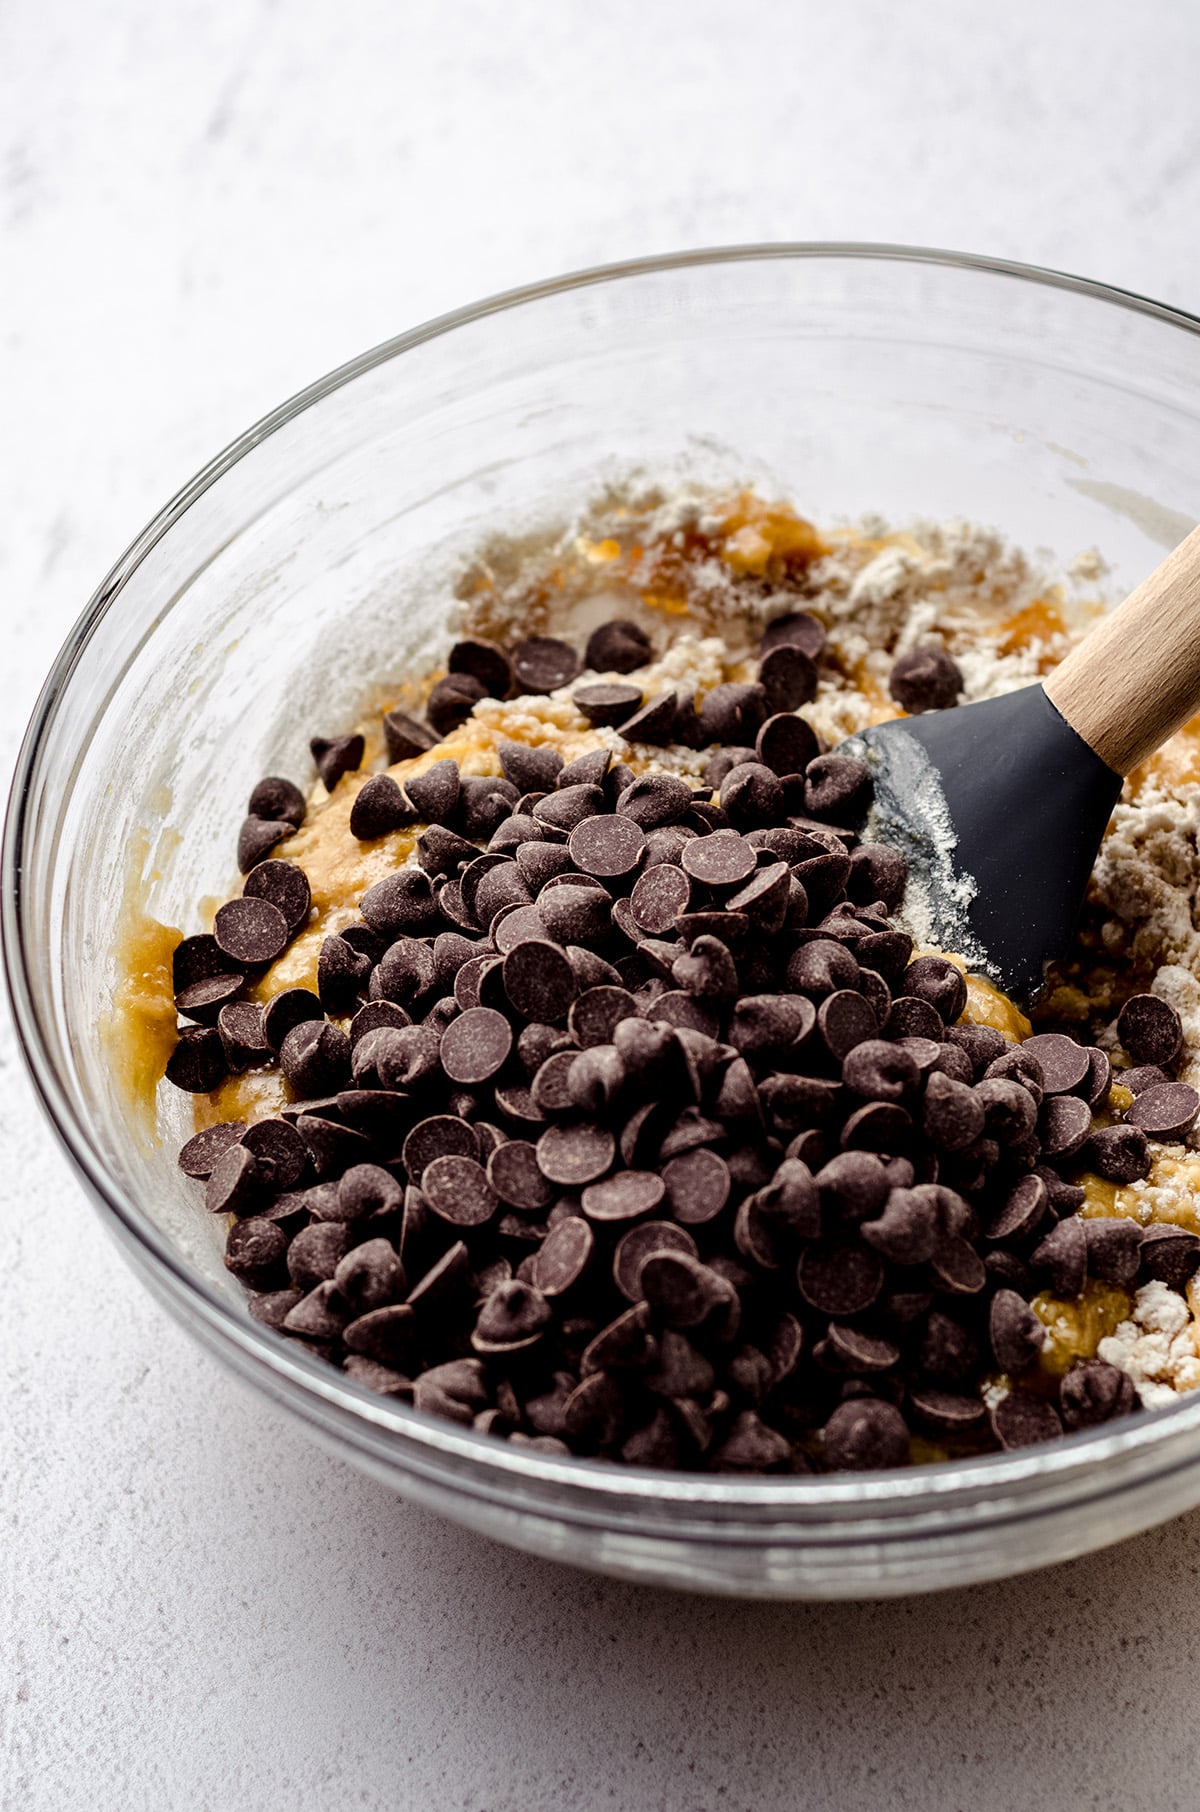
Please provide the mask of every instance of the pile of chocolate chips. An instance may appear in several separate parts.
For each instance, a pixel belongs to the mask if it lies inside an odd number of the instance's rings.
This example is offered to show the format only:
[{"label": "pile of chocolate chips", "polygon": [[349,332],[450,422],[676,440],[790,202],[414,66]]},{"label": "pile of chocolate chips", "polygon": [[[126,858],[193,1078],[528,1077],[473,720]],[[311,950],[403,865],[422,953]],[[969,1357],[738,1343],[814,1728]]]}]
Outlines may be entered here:
[{"label": "pile of chocolate chips", "polygon": [[[278,1118],[213,1126],[191,1138],[179,1157],[216,1214],[233,1216],[225,1262],[255,1292],[251,1312],[372,1389],[517,1443],[647,1465],[753,1473],[904,1465],[913,1433],[961,1448],[1020,1447],[1136,1408],[1130,1379],[1100,1361],[1077,1363],[1057,1385],[1036,1364],[1045,1334],[1027,1300],[1041,1287],[1076,1296],[1087,1279],[1187,1278],[1200,1260],[1200,1241],[1180,1230],[1077,1217],[1084,1195],[1063,1173],[1083,1163],[1120,1182],[1146,1172],[1146,1136],[1180,1136],[1196,1120],[1200,1097],[1167,1073],[1180,1039],[1170,1008],[1146,995],[1127,1003],[1121,1035],[1141,1068],[1136,1103],[1120,1126],[1094,1123],[1110,1092],[1109,1058],[1054,1032],[1011,1047],[995,1030],[961,1023],[966,983],[950,961],[914,953],[892,916],[906,885],[904,858],[855,835],[871,789],[865,766],[819,749],[811,727],[789,710],[769,712],[763,686],[727,689],[716,710],[754,743],[716,750],[699,789],[670,773],[636,775],[601,748],[566,766],[551,749],[502,744],[503,780],[470,781],[447,759],[403,785],[377,775],[356,796],[394,788],[408,823],[420,822],[416,860],[365,891],[358,923],[323,941],[317,994],[293,987],[259,1008],[242,991],[309,918],[308,882],[295,863],[259,860],[206,935],[176,951],[177,1006],[189,1019],[167,1073],[183,1088],[210,1091],[228,1071],[278,1063],[296,1099]],[[269,778],[252,795],[248,823],[299,823],[304,800],[289,783]],[[515,684],[562,684],[540,641],[513,652]],[[362,751],[323,742],[317,757],[329,788]],[[784,639],[800,616],[771,626],[762,655],[806,649]],[[639,630],[606,624],[603,667]],[[999,1372],[1015,1385],[989,1408],[982,1387]]]}]

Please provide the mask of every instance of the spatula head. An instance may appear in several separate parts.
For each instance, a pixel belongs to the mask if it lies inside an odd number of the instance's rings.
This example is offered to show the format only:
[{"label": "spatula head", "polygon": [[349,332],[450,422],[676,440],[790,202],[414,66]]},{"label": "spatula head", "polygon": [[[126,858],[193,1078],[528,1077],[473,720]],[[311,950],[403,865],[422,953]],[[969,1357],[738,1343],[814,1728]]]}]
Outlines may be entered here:
[{"label": "spatula head", "polygon": [[1039,684],[991,700],[885,723],[843,743],[842,750],[869,763],[876,788],[869,835],[904,850],[911,869],[905,910],[919,941],[962,956],[1019,1000],[1031,999],[1043,983],[1046,964],[1066,950],[1074,931],[1091,869],[1123,782],[1060,716]]}]

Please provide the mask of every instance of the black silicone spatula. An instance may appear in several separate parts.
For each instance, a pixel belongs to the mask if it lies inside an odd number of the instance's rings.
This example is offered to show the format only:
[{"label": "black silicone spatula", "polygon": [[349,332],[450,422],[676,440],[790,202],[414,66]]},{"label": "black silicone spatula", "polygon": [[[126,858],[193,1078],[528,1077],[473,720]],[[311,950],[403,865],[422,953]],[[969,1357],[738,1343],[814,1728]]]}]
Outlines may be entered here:
[{"label": "black silicone spatula", "polygon": [[1116,610],[1108,614],[1045,681],[1002,697],[882,724],[842,746],[871,765],[876,779],[871,838],[903,848],[911,864],[907,909],[925,943],[961,955],[1019,999],[1029,999],[1043,983],[1046,964],[1067,949],[1092,867],[1124,777],[1151,753],[1200,707],[1200,532],[1197,528]]}]

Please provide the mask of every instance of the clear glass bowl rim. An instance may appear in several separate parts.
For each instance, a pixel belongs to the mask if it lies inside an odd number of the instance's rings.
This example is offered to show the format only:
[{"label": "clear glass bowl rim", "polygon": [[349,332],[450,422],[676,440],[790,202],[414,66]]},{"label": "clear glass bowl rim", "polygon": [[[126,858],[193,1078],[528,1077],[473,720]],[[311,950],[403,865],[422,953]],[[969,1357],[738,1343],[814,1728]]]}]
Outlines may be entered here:
[{"label": "clear glass bowl rim", "polygon": [[1137,1458],[1170,1439],[1172,1458],[1156,1471],[1159,1478],[1193,1464],[1194,1454],[1180,1457],[1179,1436],[1200,1435],[1200,1392],[1170,1408],[1136,1414],[1110,1430],[1085,1431],[1040,1447],[887,1473],[805,1478],[751,1478],[654,1471],[583,1459],[559,1460],[507,1444],[379,1398],[296,1349],[218,1296],[191,1270],[98,1158],[55,1067],[36,1006],[23,930],[23,888],[27,811],[40,756],[67,687],[103,615],[113,608],[132,572],[197,499],[250,451],[316,403],[376,367],[460,327],[564,293],[649,275],[760,261],[894,262],[976,272],[1075,294],[1200,336],[1200,317],[1119,287],[1018,261],[892,243],[815,241],[736,245],[664,254],[599,266],[503,292],[429,320],[360,354],[291,397],[219,452],[158,513],[115,562],[72,628],[43,685],[18,754],[6,815],[0,871],[4,968],[20,1046],[42,1109],[131,1262],[184,1316],[199,1316],[206,1338],[239,1371],[368,1462],[435,1477],[448,1465],[459,1494],[533,1506],[542,1492],[554,1492],[553,1513],[563,1520],[603,1527],[613,1513],[689,1511],[690,1533],[713,1539],[779,1541],[781,1522],[812,1538],[823,1521],[854,1541],[858,1519],[868,1517],[876,1534],[903,1539],[934,1514],[943,1527],[957,1509],[1010,1519],[1025,1490],[1041,1485],[1039,1510],[1061,1509],[1084,1491],[1091,1497],[1107,1465],[1120,1461],[1121,1489],[1147,1482]]}]

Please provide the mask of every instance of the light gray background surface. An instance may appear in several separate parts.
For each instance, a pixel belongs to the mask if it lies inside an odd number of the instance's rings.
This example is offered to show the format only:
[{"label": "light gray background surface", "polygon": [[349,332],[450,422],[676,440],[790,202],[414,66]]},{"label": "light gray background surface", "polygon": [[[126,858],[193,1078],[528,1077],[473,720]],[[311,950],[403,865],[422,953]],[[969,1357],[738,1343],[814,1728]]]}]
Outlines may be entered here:
[{"label": "light gray background surface", "polygon": [[[325,369],[422,318],[504,286],[631,254],[753,238],[854,237],[933,243],[1050,263],[1200,308],[1200,10],[1179,0],[1009,0],[1000,8],[943,0],[556,1],[0,0],[0,767],[6,777],[44,669],[105,568],[178,484],[247,423]],[[37,1115],[6,1016],[0,1023],[0,1803],[6,1812],[363,1807],[436,1812],[774,1812],[774,1808],[1193,1809],[1200,1803],[1195,1701],[1200,1657],[1200,1518],[1184,1520],[1114,1551],[1008,1585],[878,1607],[757,1608],[635,1591],[516,1557],[417,1512],[318,1453],[193,1349],[126,1272]]]}]

